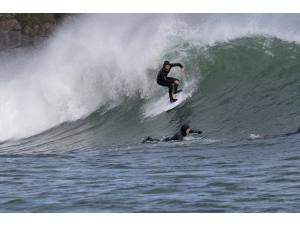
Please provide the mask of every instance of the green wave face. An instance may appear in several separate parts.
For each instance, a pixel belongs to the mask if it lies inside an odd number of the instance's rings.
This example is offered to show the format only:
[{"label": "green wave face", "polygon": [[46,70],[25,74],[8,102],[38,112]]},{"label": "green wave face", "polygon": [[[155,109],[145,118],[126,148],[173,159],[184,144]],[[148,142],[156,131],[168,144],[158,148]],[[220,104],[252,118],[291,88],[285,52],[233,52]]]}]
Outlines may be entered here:
[{"label": "green wave face", "polygon": [[[236,39],[226,42],[218,43],[211,46],[196,46],[192,43],[184,42],[169,48],[166,58],[183,62],[185,66],[186,82],[193,81],[196,85],[192,97],[187,100],[175,110],[168,113],[164,112],[152,118],[145,118],[143,111],[145,105],[166,93],[167,89],[159,89],[159,93],[147,99],[141,98],[138,93],[134,96],[124,98],[121,104],[107,111],[100,109],[83,122],[84,126],[92,128],[89,132],[92,140],[96,136],[101,142],[114,143],[137,143],[144,137],[149,135],[159,137],[171,135],[178,130],[182,123],[188,123],[194,128],[203,130],[206,136],[217,139],[237,140],[247,138],[250,133],[269,134],[280,133],[297,129],[299,116],[299,100],[300,81],[299,77],[300,65],[300,45],[270,37],[255,36]],[[155,83],[155,68],[148,73],[150,82]]]},{"label": "green wave face", "polygon": [[298,44],[283,41],[279,39],[268,37],[259,36],[257,37],[247,37],[233,40],[229,42],[220,43],[214,46],[208,47],[204,50],[197,50],[191,49],[186,61],[191,60],[191,64],[187,63],[191,74],[199,74],[201,78],[197,93],[193,97],[189,106],[191,110],[188,120],[194,125],[199,126],[217,136],[241,137],[250,132],[267,133],[276,133],[288,130],[297,129],[299,118],[299,91],[300,84],[299,73],[300,69],[299,58],[300,49]]}]

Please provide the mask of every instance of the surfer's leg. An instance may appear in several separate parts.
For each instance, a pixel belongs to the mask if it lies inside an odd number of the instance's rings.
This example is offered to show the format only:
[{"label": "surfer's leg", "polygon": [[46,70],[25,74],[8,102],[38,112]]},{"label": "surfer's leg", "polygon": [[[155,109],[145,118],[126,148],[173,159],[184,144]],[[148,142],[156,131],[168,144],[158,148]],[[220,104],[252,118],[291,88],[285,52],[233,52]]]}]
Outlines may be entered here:
[{"label": "surfer's leg", "polygon": [[174,87],[174,84],[170,84],[169,87],[169,94],[170,100],[172,103],[173,99]]},{"label": "surfer's leg", "polygon": [[168,76],[166,80],[164,80],[158,81],[158,84],[162,86],[168,87],[169,89],[169,94],[170,102],[173,102],[174,101],[173,97],[174,89],[174,83],[173,79],[175,78],[171,78],[171,80]]},{"label": "surfer's leg", "polygon": [[169,138],[166,138],[161,141],[166,142],[172,141],[172,138],[168,137]]},{"label": "surfer's leg", "polygon": [[[178,79],[171,77],[167,77],[167,82],[169,82],[171,84],[169,88],[170,101],[173,102],[174,102],[173,94],[175,94],[181,92],[181,90],[178,91],[178,86],[180,81]],[[175,100],[176,102],[176,99]]]},{"label": "surfer's leg", "polygon": [[[177,78],[174,82],[174,92],[175,94],[178,93],[179,80]],[[179,90],[179,92],[180,92],[180,91]]]},{"label": "surfer's leg", "polygon": [[167,77],[166,79],[166,83],[167,82],[171,84],[175,84],[177,89],[180,82],[178,79],[171,77]]},{"label": "surfer's leg", "polygon": [[157,82],[157,83],[161,86],[169,87],[172,82],[171,82],[168,80],[161,80]]}]

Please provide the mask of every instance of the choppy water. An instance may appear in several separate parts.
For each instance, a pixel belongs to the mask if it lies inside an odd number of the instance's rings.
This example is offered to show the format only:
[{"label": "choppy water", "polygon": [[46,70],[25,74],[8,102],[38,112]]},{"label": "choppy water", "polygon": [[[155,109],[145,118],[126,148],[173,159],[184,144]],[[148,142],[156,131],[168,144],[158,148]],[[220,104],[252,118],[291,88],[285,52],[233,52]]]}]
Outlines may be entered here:
[{"label": "choppy water", "polygon": [[[300,15],[127,15],[98,15],[80,16],[75,23],[61,28],[45,45],[28,53],[13,55],[9,53],[1,55],[0,72],[0,182],[0,212],[299,212],[300,206],[300,136],[280,137],[265,139],[258,137],[295,131],[299,127],[300,67]],[[184,103],[171,112],[152,116],[147,113],[149,106],[158,107],[153,103],[168,91],[155,84],[156,73],[165,58],[173,62],[182,62],[185,66],[185,82],[192,84],[191,95]],[[173,135],[183,123],[189,123],[193,128],[204,130],[204,135],[190,137],[181,143],[140,144],[145,136],[162,137]],[[173,70],[171,76],[178,76],[178,70]]]},{"label": "choppy water", "polygon": [[1,198],[0,203],[2,212],[299,212],[300,202],[299,190],[300,186],[300,175],[299,138],[290,138],[280,140],[254,141],[231,143],[222,142],[209,144],[203,140],[192,143],[177,143],[152,145],[126,146],[114,149],[108,148],[97,148],[93,150],[56,153],[8,154],[0,155],[1,171]]}]

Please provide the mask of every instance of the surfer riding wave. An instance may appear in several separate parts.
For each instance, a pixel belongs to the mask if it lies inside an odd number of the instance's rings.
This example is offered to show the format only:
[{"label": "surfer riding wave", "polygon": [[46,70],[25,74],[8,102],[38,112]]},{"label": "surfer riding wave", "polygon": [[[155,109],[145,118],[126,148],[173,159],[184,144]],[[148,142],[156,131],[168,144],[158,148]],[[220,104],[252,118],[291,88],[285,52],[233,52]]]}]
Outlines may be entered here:
[{"label": "surfer riding wave", "polygon": [[181,92],[181,90],[177,90],[180,82],[178,79],[171,77],[167,77],[172,67],[179,67],[182,69],[183,69],[183,65],[179,63],[171,63],[168,61],[164,61],[163,66],[160,70],[157,76],[157,83],[162,86],[169,87],[169,94],[170,102],[172,103],[178,100],[174,98],[173,95],[174,94]]}]

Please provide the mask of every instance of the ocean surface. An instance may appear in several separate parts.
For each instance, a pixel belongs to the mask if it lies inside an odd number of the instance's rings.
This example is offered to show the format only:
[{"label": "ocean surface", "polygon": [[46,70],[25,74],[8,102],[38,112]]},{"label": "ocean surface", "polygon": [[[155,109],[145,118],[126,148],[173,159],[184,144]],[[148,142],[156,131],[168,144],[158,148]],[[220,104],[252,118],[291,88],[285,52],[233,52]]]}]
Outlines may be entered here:
[{"label": "ocean surface", "polygon": [[[285,133],[297,131],[300,124],[300,14],[104,14],[82,14],[68,24],[62,26],[43,44],[35,48],[14,50],[0,53],[0,212],[300,212],[300,135],[280,136]],[[167,112],[162,111],[161,99],[167,96],[168,89],[156,85],[156,75],[164,60],[183,63],[185,70],[184,77],[180,76],[180,70],[174,67],[169,75],[183,80],[183,90],[188,98],[174,110]],[[190,135],[182,142],[144,144],[140,142],[147,136],[162,138],[171,136],[178,131],[183,124],[188,124],[194,129],[203,131],[202,135]]]}]

